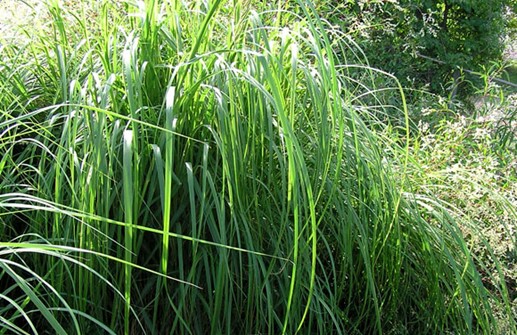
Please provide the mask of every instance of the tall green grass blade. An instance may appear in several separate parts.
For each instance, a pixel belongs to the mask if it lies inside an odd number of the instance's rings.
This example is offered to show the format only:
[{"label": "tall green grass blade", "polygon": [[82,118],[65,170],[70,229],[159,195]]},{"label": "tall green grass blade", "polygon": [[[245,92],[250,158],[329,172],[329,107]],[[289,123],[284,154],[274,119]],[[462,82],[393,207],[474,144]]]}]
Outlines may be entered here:
[{"label": "tall green grass blade", "polygon": [[131,265],[133,258],[134,234],[133,230],[134,210],[134,196],[135,186],[133,176],[133,130],[125,130],[123,136],[123,168],[124,166],[123,174],[124,220],[125,220],[124,239],[124,259],[126,262],[124,274],[124,296],[125,300],[124,317],[124,334],[130,334],[130,314],[131,302],[132,280],[132,270]]}]

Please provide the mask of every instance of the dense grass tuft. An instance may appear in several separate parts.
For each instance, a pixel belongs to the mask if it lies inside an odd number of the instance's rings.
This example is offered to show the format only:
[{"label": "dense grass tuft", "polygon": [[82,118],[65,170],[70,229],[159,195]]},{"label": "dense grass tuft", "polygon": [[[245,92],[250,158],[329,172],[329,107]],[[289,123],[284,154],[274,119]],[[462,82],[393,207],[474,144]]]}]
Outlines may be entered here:
[{"label": "dense grass tuft", "polygon": [[[89,20],[52,0],[47,7],[53,23],[24,45],[4,44],[0,65],[0,265],[1,333],[47,332],[69,334],[92,332],[170,334],[268,334],[477,333],[492,334],[500,329],[491,307],[495,306],[512,314],[505,283],[495,279],[496,290],[485,288],[478,258],[474,256],[449,208],[441,200],[415,192],[409,179],[418,164],[409,157],[409,114],[400,88],[399,123],[391,128],[363,102],[383,92],[373,85],[380,72],[363,65],[359,56],[341,63],[350,42],[318,17],[310,2],[299,1],[293,10],[266,11],[248,1],[148,1],[94,4],[97,16]],[[516,330],[513,319],[507,329]]]}]

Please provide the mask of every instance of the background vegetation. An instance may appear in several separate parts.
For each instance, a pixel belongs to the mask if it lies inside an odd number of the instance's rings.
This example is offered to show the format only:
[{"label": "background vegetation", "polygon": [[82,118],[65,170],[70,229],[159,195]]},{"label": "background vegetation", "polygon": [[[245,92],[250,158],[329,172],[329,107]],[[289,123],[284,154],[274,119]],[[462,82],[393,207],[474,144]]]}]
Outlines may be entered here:
[{"label": "background vegetation", "polygon": [[[489,48],[480,49],[465,2],[421,2],[419,17],[410,1],[348,1],[341,5],[328,1],[279,2],[268,5],[258,1],[152,1],[48,2],[39,28],[27,26],[1,40],[0,81],[0,334],[75,333],[148,334],[314,334],[424,334],[451,333],[511,334],[517,332],[516,287],[517,201],[515,95],[490,79],[505,63],[480,71],[480,79],[465,78],[475,96],[461,101],[431,93],[424,87],[447,87],[447,78],[422,72],[429,65],[407,56],[405,45],[428,52],[452,65],[443,74],[464,65],[477,71],[484,56],[497,61],[503,51],[499,41],[506,18],[502,1],[491,11],[499,20],[487,19],[488,7],[472,6],[478,18],[494,23]],[[448,7],[447,29],[434,36],[427,34],[440,23]],[[468,50],[460,47],[469,38],[474,39]]]},{"label": "background vegetation", "polygon": [[[517,5],[514,0],[497,0],[493,1],[475,0],[466,1],[460,0],[431,0],[423,1],[407,0],[369,1],[359,0],[341,1],[321,0],[320,5],[330,13],[329,20],[344,27],[361,47],[371,65],[395,74],[405,86],[428,86],[433,92],[443,93],[450,90],[451,80],[467,75],[469,81],[479,81],[479,76],[470,76],[461,69],[469,69],[473,71],[480,72],[501,63],[505,44],[504,36],[515,34],[515,12]],[[462,89],[472,94],[471,88],[463,85]]]}]

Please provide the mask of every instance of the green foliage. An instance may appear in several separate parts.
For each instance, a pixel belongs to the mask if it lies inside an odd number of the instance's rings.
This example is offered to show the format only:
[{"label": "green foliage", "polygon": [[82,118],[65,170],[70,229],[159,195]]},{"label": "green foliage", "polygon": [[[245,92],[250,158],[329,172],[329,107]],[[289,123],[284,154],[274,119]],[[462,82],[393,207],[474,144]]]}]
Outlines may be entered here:
[{"label": "green foliage", "polygon": [[[84,2],[92,16],[62,6],[56,0],[49,5],[50,25],[21,47],[16,42],[2,45],[6,56],[0,60],[0,168],[0,334],[48,333],[67,334],[95,333],[138,334],[269,334],[496,333],[502,329],[492,307],[502,311],[510,333],[516,330],[507,286],[497,272],[481,276],[486,261],[472,251],[453,212],[432,193],[420,192],[412,180],[421,166],[410,158],[410,120],[404,94],[396,79],[363,63],[364,57],[359,54],[337,63],[354,44],[339,31],[324,24],[309,2],[298,2],[297,12],[279,10],[266,12],[243,1],[148,1],[130,2]],[[388,90],[399,99],[385,103],[383,93]],[[391,122],[390,109],[399,111],[397,122]],[[395,87],[377,86],[389,80]],[[493,286],[484,286],[487,276]]]},{"label": "green foliage", "polygon": [[[425,115],[418,124],[419,135],[414,137],[412,148],[412,157],[420,162],[421,170],[415,170],[412,180],[414,187],[423,193],[432,193],[447,201],[449,210],[461,223],[462,230],[471,249],[478,257],[478,267],[486,285],[493,288],[491,283],[498,280],[505,281],[512,301],[513,318],[517,318],[517,259],[515,255],[517,248],[517,239],[514,214],[517,207],[517,195],[516,143],[515,139],[517,127],[515,121],[516,101],[517,95],[513,94],[502,100],[496,96],[485,96],[475,99],[471,110],[458,105],[460,111],[466,112],[467,116],[449,110],[447,115],[428,98],[426,102]],[[500,334],[512,333],[501,322],[502,330]],[[494,311],[499,314],[498,308],[494,306]],[[495,278],[488,275],[498,273]]]},{"label": "green foliage", "polygon": [[[330,16],[345,29],[358,39],[371,64],[393,73],[406,84],[415,83],[419,85],[430,84],[433,91],[441,91],[452,77],[453,72],[460,67],[477,71],[483,65],[487,66],[491,61],[500,61],[503,49],[503,36],[507,27],[511,26],[513,15],[507,15],[507,11],[515,6],[515,1],[503,0],[486,1],[482,0],[425,0],[355,1],[337,2],[330,1],[331,5],[336,7]],[[418,57],[419,54],[433,58],[443,63],[434,62]]]}]

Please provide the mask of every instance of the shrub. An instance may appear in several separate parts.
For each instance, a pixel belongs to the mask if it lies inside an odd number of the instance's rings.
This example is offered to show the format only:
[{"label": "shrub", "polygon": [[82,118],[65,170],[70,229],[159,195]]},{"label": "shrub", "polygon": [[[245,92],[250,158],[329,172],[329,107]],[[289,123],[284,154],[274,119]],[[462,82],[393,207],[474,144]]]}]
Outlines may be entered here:
[{"label": "shrub", "polygon": [[[506,12],[515,8],[515,0],[496,0],[492,1],[478,0],[467,1],[459,0],[428,0],[352,1],[344,2],[321,1],[323,8],[331,9],[329,16],[358,39],[371,64],[393,73],[406,85],[416,84],[420,86],[428,83],[434,92],[442,92],[452,78],[453,73],[458,69],[465,68],[477,71],[483,66],[489,66],[491,62],[500,60],[503,52],[503,37],[507,27],[512,28],[512,16]],[[422,55],[436,59],[441,63],[431,61],[418,56]]]}]

